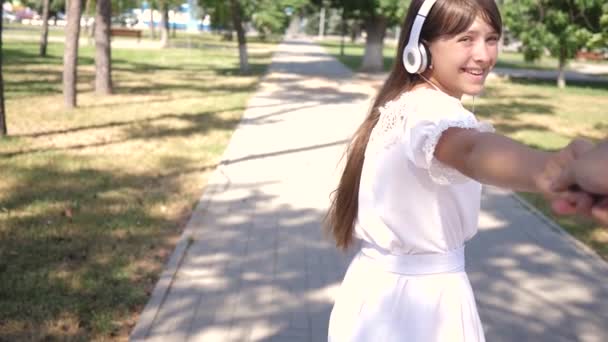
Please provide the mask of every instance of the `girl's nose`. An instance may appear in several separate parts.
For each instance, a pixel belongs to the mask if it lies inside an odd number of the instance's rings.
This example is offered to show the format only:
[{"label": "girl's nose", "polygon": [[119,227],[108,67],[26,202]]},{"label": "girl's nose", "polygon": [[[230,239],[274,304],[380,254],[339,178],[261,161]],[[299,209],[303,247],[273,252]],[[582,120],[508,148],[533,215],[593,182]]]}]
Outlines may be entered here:
[{"label": "girl's nose", "polygon": [[495,47],[492,46],[483,40],[476,43],[473,52],[473,57],[476,62],[483,63],[488,63],[491,61]]}]

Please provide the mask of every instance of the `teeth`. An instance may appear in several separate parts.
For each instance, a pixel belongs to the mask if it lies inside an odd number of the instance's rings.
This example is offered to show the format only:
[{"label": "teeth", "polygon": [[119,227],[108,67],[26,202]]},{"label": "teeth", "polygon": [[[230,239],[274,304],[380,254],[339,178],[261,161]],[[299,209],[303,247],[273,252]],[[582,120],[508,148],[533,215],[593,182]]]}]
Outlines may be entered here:
[{"label": "teeth", "polygon": [[483,71],[481,70],[476,70],[466,69],[467,72],[474,75],[478,76],[483,74]]}]

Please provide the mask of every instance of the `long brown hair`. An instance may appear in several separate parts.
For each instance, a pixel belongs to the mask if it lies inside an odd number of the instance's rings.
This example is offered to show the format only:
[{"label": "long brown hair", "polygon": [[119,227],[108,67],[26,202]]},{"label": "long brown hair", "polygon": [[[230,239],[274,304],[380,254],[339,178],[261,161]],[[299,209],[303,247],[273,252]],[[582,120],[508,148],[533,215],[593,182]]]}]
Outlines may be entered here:
[{"label": "long brown hair", "polygon": [[[404,48],[408,42],[411,28],[414,20],[424,0],[413,0],[402,25],[396,57],[389,76],[378,93],[367,117],[354,134],[346,151],[346,163],[338,187],[334,192],[331,204],[325,220],[325,230],[332,235],[338,248],[345,250],[353,243],[353,231],[358,212],[358,200],[360,180],[364,161],[364,155],[372,130],[378,121],[380,113],[379,108],[402,93],[409,90],[421,81],[420,76],[407,73],[402,62]],[[500,35],[502,31],[502,23],[499,11],[494,0],[438,0],[431,10],[422,28],[420,40],[427,43],[431,43],[441,37],[450,37],[463,32],[470,27],[479,14]]]}]

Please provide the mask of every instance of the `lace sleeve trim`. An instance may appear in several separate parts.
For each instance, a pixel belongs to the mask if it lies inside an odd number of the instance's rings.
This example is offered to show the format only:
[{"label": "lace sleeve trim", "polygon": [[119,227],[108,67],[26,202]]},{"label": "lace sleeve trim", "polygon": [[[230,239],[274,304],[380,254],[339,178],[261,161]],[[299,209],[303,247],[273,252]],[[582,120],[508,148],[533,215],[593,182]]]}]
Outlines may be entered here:
[{"label": "lace sleeve trim", "polygon": [[457,170],[442,163],[434,157],[434,151],[439,140],[444,131],[451,127],[456,127],[468,129],[475,129],[481,132],[494,132],[493,126],[486,122],[479,122],[472,116],[457,120],[444,120],[440,121],[426,141],[422,148],[429,167],[428,171],[432,180],[441,185],[463,183],[470,179]]},{"label": "lace sleeve trim", "polygon": [[404,124],[405,117],[408,110],[407,106],[404,100],[405,96],[403,96],[397,99],[387,102],[383,107],[379,108],[380,115],[379,120],[372,131],[370,137],[366,151],[366,157],[370,154],[376,154],[377,151],[382,148],[389,148],[397,142],[402,132],[402,128]]}]

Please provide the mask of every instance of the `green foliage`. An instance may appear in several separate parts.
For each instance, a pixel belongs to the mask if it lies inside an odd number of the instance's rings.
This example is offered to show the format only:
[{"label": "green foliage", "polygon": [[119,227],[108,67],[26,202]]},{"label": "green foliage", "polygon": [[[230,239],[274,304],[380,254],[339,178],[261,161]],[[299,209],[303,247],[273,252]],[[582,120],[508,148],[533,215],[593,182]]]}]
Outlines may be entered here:
[{"label": "green foliage", "polygon": [[290,13],[306,5],[309,1],[305,0],[284,0],[280,1],[274,0],[261,0],[253,1],[249,0],[249,13],[251,13],[251,21],[253,25],[263,37],[270,34],[282,33],[289,23]]},{"label": "green foliage", "polygon": [[[289,20],[289,15],[296,12],[309,4],[309,0],[238,0],[243,10],[243,20],[251,22],[254,27],[263,35],[274,33],[280,33],[287,27]],[[231,27],[231,13],[229,1],[221,0],[199,0],[199,3],[206,13],[210,13],[212,20],[212,25],[217,28],[227,28]]]},{"label": "green foliage", "polygon": [[203,9],[203,11],[211,16],[211,23],[213,27],[221,29],[231,27],[230,16],[230,11],[229,2],[222,0],[199,0],[199,4]]},{"label": "green foliage", "polygon": [[351,19],[356,19],[365,20],[374,17],[383,17],[387,19],[389,26],[396,25],[402,20],[411,1],[395,0],[312,0],[312,2],[318,5],[328,5],[333,8],[342,9],[345,11],[345,17]]},{"label": "green foliage", "polygon": [[258,30],[263,37],[272,33],[280,33],[285,27],[287,23],[287,16],[284,11],[284,8],[272,0],[261,1],[267,4],[263,7],[265,10],[252,14],[252,25]]},{"label": "green foliage", "polygon": [[539,59],[546,48],[554,56],[564,59],[572,58],[580,48],[596,48],[605,47],[608,42],[608,4],[602,4],[605,0],[543,0],[539,1],[527,0],[516,1],[512,0],[504,3],[503,9],[506,27],[523,42],[523,52],[527,61]]}]

